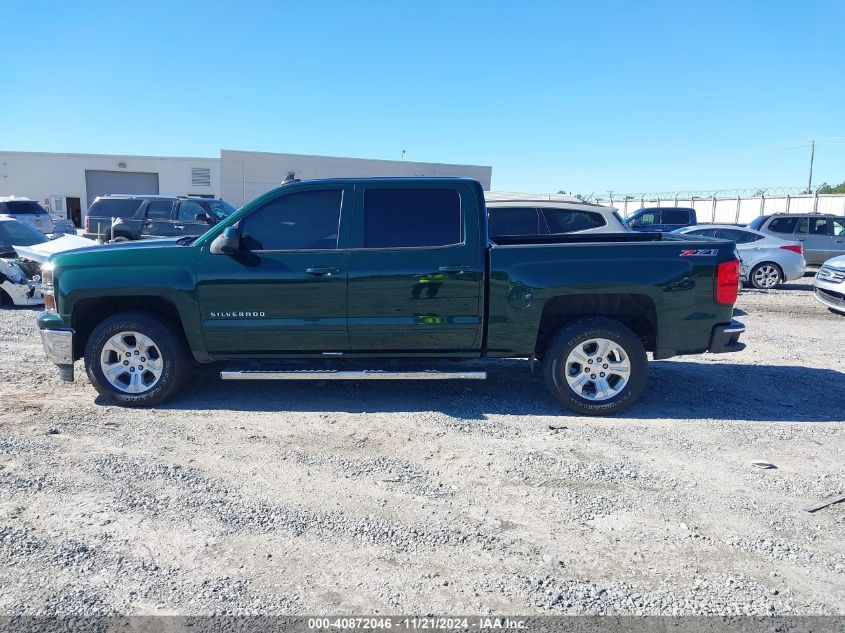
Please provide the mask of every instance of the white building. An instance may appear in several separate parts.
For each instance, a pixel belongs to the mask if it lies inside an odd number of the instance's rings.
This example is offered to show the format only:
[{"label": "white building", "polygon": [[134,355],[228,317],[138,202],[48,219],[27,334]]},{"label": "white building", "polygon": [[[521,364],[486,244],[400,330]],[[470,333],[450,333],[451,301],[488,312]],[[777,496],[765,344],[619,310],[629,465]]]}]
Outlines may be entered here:
[{"label": "white building", "polygon": [[97,196],[110,193],[180,195],[189,195],[222,198],[237,207],[278,186],[287,175],[294,174],[296,178],[421,176],[448,176],[469,177],[480,181],[486,191],[491,187],[492,167],[486,166],[378,160],[274,153],[221,150],[219,158],[51,153],[0,151],[0,196],[21,196],[40,201],[55,215],[70,218],[81,225],[87,209]]}]

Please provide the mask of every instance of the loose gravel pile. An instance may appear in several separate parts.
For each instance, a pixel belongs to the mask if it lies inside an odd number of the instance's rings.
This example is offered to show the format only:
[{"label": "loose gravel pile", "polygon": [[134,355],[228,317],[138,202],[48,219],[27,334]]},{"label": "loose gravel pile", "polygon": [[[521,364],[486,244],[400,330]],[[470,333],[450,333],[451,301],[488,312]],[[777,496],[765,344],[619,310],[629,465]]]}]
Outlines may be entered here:
[{"label": "loose gravel pile", "polygon": [[[76,384],[61,383],[41,352],[33,309],[0,310],[0,614],[97,614],[514,613],[535,614],[845,614],[845,503],[807,514],[803,508],[824,497],[845,492],[845,321],[814,301],[806,279],[776,291],[743,291],[737,305],[737,317],[746,323],[748,349],[740,354],[698,356],[651,363],[649,385],[641,401],[619,418],[589,419],[562,412],[522,361],[496,362],[486,383],[223,383],[203,371],[186,394],[158,409],[130,410],[105,405],[88,383],[78,363]],[[768,471],[751,466],[756,459],[777,465]]]}]

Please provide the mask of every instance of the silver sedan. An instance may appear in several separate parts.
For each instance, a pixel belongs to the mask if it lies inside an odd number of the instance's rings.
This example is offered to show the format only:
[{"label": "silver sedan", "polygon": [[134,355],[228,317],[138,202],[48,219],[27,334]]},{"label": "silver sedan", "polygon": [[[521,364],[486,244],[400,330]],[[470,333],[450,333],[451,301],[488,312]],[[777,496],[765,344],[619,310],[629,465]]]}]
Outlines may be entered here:
[{"label": "silver sedan", "polygon": [[802,278],[807,267],[803,252],[803,245],[799,242],[785,240],[748,228],[731,225],[714,225],[695,225],[678,229],[677,233],[731,240],[735,242],[741,263],[743,281],[748,285],[761,289],[773,288],[785,281],[789,281]]}]

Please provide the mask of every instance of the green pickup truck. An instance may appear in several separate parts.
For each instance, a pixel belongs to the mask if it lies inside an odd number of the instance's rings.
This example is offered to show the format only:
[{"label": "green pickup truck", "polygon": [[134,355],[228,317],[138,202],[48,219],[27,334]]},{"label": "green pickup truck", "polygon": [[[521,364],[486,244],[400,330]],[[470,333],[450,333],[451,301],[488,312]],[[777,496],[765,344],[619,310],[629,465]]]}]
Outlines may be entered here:
[{"label": "green pickup truck", "polygon": [[221,362],[221,378],[231,380],[278,379],[400,379],[485,378],[483,359],[518,357],[541,364],[548,387],[564,407],[589,415],[615,413],[634,402],[646,383],[647,351],[657,360],[679,355],[742,350],[742,325],[731,319],[740,275],[733,242],[662,234],[612,234],[500,236],[495,243],[489,240],[483,190],[475,180],[447,178],[295,180],[259,197],[199,237],[106,245],[55,255],[42,271],[47,311],[37,318],[46,354],[59,368],[62,379],[73,381],[73,362],[83,357],[91,384],[110,401],[127,406],[152,406],[169,399],[194,375],[194,363]]}]

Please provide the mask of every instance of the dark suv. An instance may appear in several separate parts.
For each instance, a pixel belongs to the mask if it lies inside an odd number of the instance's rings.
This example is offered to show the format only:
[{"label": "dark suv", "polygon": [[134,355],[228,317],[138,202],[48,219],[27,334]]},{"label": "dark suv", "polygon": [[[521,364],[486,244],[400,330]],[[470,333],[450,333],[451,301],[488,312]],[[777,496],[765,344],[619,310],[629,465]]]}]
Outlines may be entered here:
[{"label": "dark suv", "polygon": [[203,234],[212,226],[235,211],[234,207],[223,200],[192,197],[137,195],[110,195],[97,197],[89,209],[85,219],[85,238],[120,241],[162,237],[175,237]]}]

